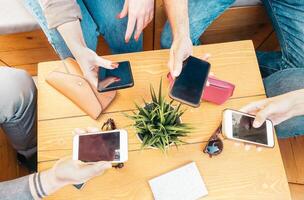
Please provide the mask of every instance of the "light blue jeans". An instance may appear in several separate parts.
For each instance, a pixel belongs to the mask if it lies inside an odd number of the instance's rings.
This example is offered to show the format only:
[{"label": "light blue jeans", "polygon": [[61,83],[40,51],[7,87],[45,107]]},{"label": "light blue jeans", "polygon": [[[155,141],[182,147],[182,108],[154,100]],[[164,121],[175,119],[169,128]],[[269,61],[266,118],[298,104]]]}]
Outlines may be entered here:
[{"label": "light blue jeans", "polygon": [[[98,36],[101,35],[103,36],[110,48],[113,54],[133,52],[141,51],[143,44],[143,39],[142,34],[137,42],[132,37],[128,43],[125,43],[124,38],[127,26],[127,17],[123,19],[117,19],[116,16],[123,9],[124,0],[117,0],[113,1],[105,0],[77,0],[78,3],[81,9],[82,16],[81,25],[84,38],[88,47],[94,51],[96,51],[98,40]],[[59,33],[56,29],[48,29],[46,20],[42,10],[37,0],[27,0],[25,1],[27,9],[35,16],[48,39],[50,43],[62,59],[69,57],[73,57],[70,51],[66,45],[63,39]]]},{"label": "light blue jeans", "polygon": [[[271,19],[280,43],[281,48],[281,52],[257,52],[257,56],[259,63],[262,76],[264,79],[264,84],[267,96],[270,97],[276,96],[291,91],[304,88],[304,0],[263,0],[266,9]],[[234,0],[216,0],[212,1],[206,0],[189,0],[190,33],[193,44],[196,45],[200,44],[199,38],[210,24],[222,13],[233,4]],[[289,137],[304,134],[304,116],[300,116],[286,121],[275,127],[279,137]],[[164,48],[170,48],[172,41],[172,36],[170,27],[168,21],[165,25],[161,40],[161,46]]]},{"label": "light blue jeans", "polygon": [[28,75],[25,71],[8,67],[0,67],[0,96],[1,94],[0,103],[0,125],[3,130],[6,134],[12,145],[17,151],[19,153],[27,157],[32,156],[37,150],[37,132],[36,109],[36,87],[30,75]]},{"label": "light blue jeans", "polygon": [[[201,44],[200,37],[203,33],[214,20],[218,17],[228,8],[236,1],[234,0],[188,0],[189,26],[190,24],[190,35],[193,45],[197,45]],[[170,48],[172,43],[172,38],[173,40],[171,28],[169,22],[167,21],[164,27],[161,37],[161,48]]]}]

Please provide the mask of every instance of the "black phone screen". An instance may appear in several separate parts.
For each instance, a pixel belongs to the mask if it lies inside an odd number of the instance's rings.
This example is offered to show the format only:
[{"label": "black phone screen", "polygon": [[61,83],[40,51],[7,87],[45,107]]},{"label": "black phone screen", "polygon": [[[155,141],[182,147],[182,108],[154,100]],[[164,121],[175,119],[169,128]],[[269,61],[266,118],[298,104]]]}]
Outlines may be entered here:
[{"label": "black phone screen", "polygon": [[85,135],[80,135],[79,138],[78,159],[84,162],[110,161],[119,161],[120,159],[120,132],[111,132],[113,133],[108,133]]},{"label": "black phone screen", "polygon": [[187,103],[193,106],[198,106],[200,102],[200,101],[203,91],[205,85],[208,77],[210,67],[209,63],[200,59],[191,56],[185,60],[183,66],[180,76],[177,77],[171,90],[171,96],[178,100],[179,100],[187,104]]},{"label": "black phone screen", "polygon": [[135,84],[134,83],[131,69],[129,61],[125,61],[123,62],[119,62],[119,64],[118,68],[114,69],[107,69],[100,67],[98,73],[98,90],[99,92],[103,92],[131,87]]},{"label": "black phone screen", "polygon": [[235,138],[253,142],[268,145],[267,133],[266,122],[260,127],[258,128],[254,128],[252,124],[255,118],[243,115],[236,113],[232,113],[233,138]]}]

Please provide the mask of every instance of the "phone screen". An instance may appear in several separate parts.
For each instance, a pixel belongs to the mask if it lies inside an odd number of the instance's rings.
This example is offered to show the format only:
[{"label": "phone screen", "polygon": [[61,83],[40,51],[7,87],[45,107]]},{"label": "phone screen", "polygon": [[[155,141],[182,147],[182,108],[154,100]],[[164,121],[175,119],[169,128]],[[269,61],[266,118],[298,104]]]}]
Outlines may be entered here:
[{"label": "phone screen", "polygon": [[193,106],[198,106],[200,102],[204,87],[206,83],[208,76],[210,67],[209,63],[200,59],[190,56],[189,58],[184,61],[183,68],[179,77],[176,78],[173,86],[171,92],[171,96],[177,98],[175,99],[180,100],[185,103],[188,103]]},{"label": "phone screen", "polygon": [[129,61],[125,61],[123,62],[119,62],[119,64],[118,68],[114,69],[106,69],[101,67],[99,68],[98,77],[98,90],[99,92],[103,92],[131,87],[135,84],[134,83],[131,69]]},{"label": "phone screen", "polygon": [[119,161],[120,159],[120,132],[113,132],[109,133],[101,133],[89,135],[81,135],[79,136],[79,140],[78,159],[84,162],[108,161]]},{"label": "phone screen", "polygon": [[254,128],[253,125],[254,117],[251,117],[239,114],[240,113],[235,113],[233,112],[232,114],[233,138],[235,138],[253,142],[262,144],[267,145],[268,145],[267,133],[266,122],[260,127],[258,128]]}]

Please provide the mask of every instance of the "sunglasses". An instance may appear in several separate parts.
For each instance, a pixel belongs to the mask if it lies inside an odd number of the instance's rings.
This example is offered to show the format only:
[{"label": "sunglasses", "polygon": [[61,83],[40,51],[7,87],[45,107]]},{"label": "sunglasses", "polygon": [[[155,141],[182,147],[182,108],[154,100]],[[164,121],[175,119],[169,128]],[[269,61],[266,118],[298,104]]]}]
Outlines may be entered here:
[{"label": "sunglasses", "polygon": [[219,155],[223,150],[223,143],[220,137],[219,137],[222,132],[222,124],[220,124],[220,125],[215,131],[209,139],[208,142],[205,147],[203,151],[203,152],[208,154],[210,158],[213,156]]}]

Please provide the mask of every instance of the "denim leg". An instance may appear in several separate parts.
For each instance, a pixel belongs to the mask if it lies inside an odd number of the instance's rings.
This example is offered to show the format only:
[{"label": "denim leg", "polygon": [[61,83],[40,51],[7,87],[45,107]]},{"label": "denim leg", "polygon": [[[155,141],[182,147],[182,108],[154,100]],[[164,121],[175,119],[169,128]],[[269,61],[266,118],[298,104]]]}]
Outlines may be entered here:
[{"label": "denim leg", "polygon": [[[233,4],[235,0],[189,0],[188,3],[189,20],[190,28],[190,35],[193,45],[199,45],[200,41],[199,39],[208,26],[228,8]],[[161,37],[161,48],[170,48],[173,40],[172,33],[169,22],[167,21],[163,29]]]},{"label": "denim leg", "polygon": [[281,51],[271,52],[265,52],[257,51],[256,53],[262,77],[265,78],[270,75],[281,70],[282,70],[282,53]]},{"label": "denim leg", "polygon": [[[26,0],[25,2],[26,6],[30,12],[34,15],[41,27],[48,39],[48,40],[55,50],[57,54],[62,58],[60,59],[64,59],[68,57],[73,57],[73,56],[59,32],[55,29],[49,29],[47,25],[47,22],[44,15],[38,0]],[[97,27],[85,6],[82,1],[83,0],[79,0],[77,1],[81,9],[82,15],[81,26],[85,41],[88,47],[93,50],[96,51],[97,46],[98,38],[97,38],[99,34],[97,30]]]},{"label": "denim leg", "polygon": [[[264,84],[266,91],[267,97],[272,97],[286,93],[292,91],[300,89],[304,89],[304,68],[288,68],[290,69],[285,69],[277,72],[271,75],[264,79]],[[276,131],[279,138],[283,138],[295,136],[300,135],[304,135],[304,116],[298,116],[300,117],[295,117],[284,122],[276,126]]]},{"label": "denim leg", "polygon": [[124,4],[124,0],[108,1],[110,0],[83,0],[89,12],[96,23],[98,27],[99,33],[101,33],[108,44],[113,54],[123,53],[134,52],[142,51],[143,43],[143,38],[142,33],[137,43],[132,36],[129,42],[125,44],[125,34],[127,27],[128,18],[126,17],[122,19],[117,19],[116,16],[120,13],[122,9]]},{"label": "denim leg", "polygon": [[1,96],[0,107],[0,124],[2,128],[6,134],[12,145],[17,151],[27,157],[29,157],[34,154],[37,150],[37,136],[36,103],[36,88],[34,83],[32,79],[25,71],[17,69],[6,67],[0,67],[0,92]]},{"label": "denim leg", "polygon": [[[259,64],[263,65],[261,66],[262,77],[266,77],[277,70],[281,70],[289,68],[304,68],[304,4],[304,0],[263,0],[266,9],[272,21],[275,30],[278,37],[282,52],[281,53],[281,61],[278,61],[276,57],[275,61],[273,60],[273,55],[269,53],[259,54],[258,55]],[[273,63],[274,61],[276,64],[275,66]],[[275,70],[272,69],[275,67]]]}]

